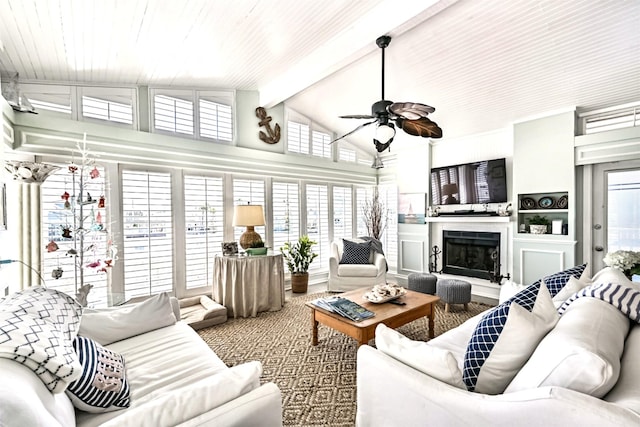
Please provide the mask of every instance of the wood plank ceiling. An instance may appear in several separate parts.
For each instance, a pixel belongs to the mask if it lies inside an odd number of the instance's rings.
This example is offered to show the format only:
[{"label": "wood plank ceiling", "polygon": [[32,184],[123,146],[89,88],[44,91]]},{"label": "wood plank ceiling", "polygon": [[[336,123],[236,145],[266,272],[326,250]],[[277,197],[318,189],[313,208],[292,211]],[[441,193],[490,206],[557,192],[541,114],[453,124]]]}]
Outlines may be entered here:
[{"label": "wood plank ceiling", "polygon": [[[391,100],[422,102],[437,107],[432,117],[450,138],[506,127],[515,120],[568,107],[591,109],[640,101],[640,1],[630,0],[405,0],[324,1],[310,0],[185,0],[181,1],[131,0],[121,2],[98,0],[0,0],[0,72],[18,72],[22,81],[39,80],[101,84],[228,88],[260,91],[261,103],[268,106],[285,101],[289,106],[338,134],[351,130],[357,123],[336,118],[340,114],[365,114],[380,97],[380,52],[374,38],[386,32],[394,37],[387,51],[386,97]],[[364,132],[350,140],[371,152],[370,134]]]}]

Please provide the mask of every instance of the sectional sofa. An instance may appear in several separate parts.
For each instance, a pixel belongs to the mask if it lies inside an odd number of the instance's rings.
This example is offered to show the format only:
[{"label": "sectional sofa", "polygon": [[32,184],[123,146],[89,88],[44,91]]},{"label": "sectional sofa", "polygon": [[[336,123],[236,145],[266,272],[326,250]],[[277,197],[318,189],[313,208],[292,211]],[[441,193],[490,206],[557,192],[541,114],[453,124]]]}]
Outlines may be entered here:
[{"label": "sectional sofa", "polygon": [[204,426],[282,426],[282,407],[280,389],[273,383],[260,384],[262,368],[258,361],[231,367],[225,365],[191,327],[177,320],[180,315],[177,301],[164,293],[140,303],[102,310],[83,309],[74,299],[56,291],[37,287],[18,292],[0,303],[0,423],[3,427],[16,426]]},{"label": "sectional sofa", "polygon": [[[579,269],[563,276],[553,275],[527,287],[502,303],[428,342],[414,341],[381,324],[376,331],[375,347],[361,346],[357,356],[357,425],[366,427],[396,425],[408,427],[428,425],[453,427],[484,426],[640,426],[640,324],[640,283],[631,282],[619,271],[606,268],[590,279],[578,274]],[[507,319],[501,323],[497,314],[506,312]],[[533,304],[527,304],[527,295],[533,298]]]}]

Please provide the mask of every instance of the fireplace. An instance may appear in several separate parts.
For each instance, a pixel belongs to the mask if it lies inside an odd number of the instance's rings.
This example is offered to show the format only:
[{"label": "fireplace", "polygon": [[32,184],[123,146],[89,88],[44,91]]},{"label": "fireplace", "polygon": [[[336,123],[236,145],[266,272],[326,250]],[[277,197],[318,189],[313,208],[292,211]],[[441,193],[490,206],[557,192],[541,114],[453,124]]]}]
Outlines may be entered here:
[{"label": "fireplace", "polygon": [[500,233],[492,232],[460,231],[443,230],[443,273],[486,279],[491,280],[491,273],[495,268],[495,261],[500,259]]}]

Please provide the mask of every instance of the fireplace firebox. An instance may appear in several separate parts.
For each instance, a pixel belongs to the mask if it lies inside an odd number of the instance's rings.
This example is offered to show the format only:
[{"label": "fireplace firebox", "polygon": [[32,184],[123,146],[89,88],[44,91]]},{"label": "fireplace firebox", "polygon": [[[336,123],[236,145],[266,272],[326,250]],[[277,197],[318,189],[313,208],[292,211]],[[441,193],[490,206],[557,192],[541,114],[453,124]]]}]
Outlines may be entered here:
[{"label": "fireplace firebox", "polygon": [[492,280],[491,272],[494,272],[496,260],[500,261],[500,233],[488,232],[459,231],[443,230],[443,265],[442,272],[450,274]]}]

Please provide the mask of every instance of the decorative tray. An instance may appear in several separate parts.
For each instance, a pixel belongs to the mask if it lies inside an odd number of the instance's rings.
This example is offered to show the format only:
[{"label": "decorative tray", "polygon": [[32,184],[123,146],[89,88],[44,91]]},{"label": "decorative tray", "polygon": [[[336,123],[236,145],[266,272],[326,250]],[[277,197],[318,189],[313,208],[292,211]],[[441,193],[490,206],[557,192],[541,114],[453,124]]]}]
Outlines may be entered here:
[{"label": "decorative tray", "polygon": [[402,287],[395,284],[387,284],[375,285],[370,291],[366,292],[363,296],[366,300],[372,303],[378,304],[387,302],[398,298],[406,294],[406,290]]}]

